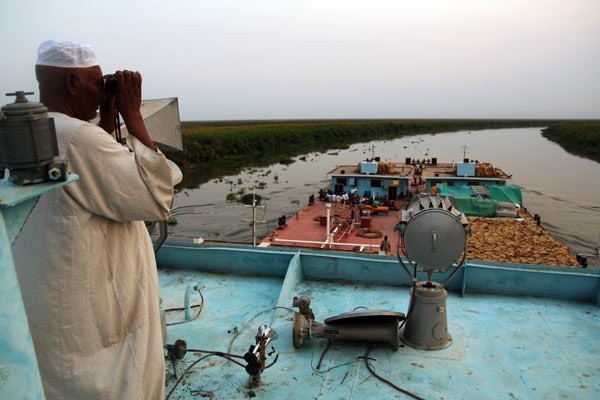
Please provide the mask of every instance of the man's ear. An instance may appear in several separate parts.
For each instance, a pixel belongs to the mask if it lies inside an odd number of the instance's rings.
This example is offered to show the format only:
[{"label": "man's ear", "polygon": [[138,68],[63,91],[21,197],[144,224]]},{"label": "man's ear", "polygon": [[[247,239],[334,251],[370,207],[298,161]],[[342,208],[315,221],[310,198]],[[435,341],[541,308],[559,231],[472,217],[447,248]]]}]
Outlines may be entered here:
[{"label": "man's ear", "polygon": [[70,96],[75,96],[79,93],[80,83],[81,83],[79,75],[74,71],[67,72],[67,73],[65,81],[66,91]]}]

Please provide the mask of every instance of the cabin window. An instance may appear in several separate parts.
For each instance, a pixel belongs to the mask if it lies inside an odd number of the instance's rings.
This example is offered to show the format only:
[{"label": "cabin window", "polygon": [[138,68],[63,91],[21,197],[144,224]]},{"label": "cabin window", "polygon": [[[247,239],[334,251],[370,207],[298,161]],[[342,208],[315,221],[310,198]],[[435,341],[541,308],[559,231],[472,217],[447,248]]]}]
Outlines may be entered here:
[{"label": "cabin window", "polygon": [[468,186],[479,186],[480,184],[479,182],[473,181],[468,181]]},{"label": "cabin window", "polygon": [[338,185],[342,185],[345,186],[347,182],[347,179],[345,178],[337,178],[337,183]]},{"label": "cabin window", "polygon": [[379,179],[372,179],[371,182],[371,187],[382,187],[381,182],[381,180]]}]

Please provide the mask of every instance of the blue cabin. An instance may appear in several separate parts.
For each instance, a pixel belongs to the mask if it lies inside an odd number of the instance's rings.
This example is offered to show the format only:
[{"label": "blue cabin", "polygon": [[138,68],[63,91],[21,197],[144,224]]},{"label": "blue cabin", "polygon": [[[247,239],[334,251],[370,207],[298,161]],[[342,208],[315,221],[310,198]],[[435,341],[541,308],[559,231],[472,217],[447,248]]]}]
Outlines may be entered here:
[{"label": "blue cabin", "polygon": [[409,165],[386,162],[374,161],[364,161],[356,165],[348,165],[338,166],[327,174],[330,176],[331,189],[335,194],[342,195],[345,193],[351,195],[353,189],[356,189],[357,193],[360,197],[365,197],[373,199],[382,199],[386,197],[390,200],[396,200],[406,195],[409,190],[409,179],[414,167]]}]

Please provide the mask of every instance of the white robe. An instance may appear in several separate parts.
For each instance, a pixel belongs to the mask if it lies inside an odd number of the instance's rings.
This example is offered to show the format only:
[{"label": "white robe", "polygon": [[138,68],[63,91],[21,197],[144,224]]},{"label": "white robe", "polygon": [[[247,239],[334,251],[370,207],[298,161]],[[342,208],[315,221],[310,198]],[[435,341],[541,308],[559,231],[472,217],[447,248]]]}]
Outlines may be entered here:
[{"label": "white robe", "polygon": [[61,157],[69,161],[69,170],[79,174],[80,181],[50,192],[40,198],[13,247],[15,263],[47,399],[160,399],[164,398],[164,360],[159,312],[158,280],[152,244],[143,220],[163,220],[167,218],[173,193],[173,186],[181,180],[181,171],[161,153],[152,151],[131,135],[128,139],[128,146],[122,146],[101,128],[59,113],[49,113],[55,122]]}]

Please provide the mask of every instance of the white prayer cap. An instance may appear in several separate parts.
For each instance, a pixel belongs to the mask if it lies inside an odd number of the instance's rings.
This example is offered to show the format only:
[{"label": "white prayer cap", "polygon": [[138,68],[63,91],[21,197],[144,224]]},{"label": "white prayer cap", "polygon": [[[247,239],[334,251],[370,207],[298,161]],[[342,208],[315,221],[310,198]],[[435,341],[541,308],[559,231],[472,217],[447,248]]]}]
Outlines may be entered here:
[{"label": "white prayer cap", "polygon": [[40,44],[38,51],[37,65],[41,65],[68,68],[85,68],[98,65],[96,58],[90,45],[65,41],[61,42],[49,40]]}]

